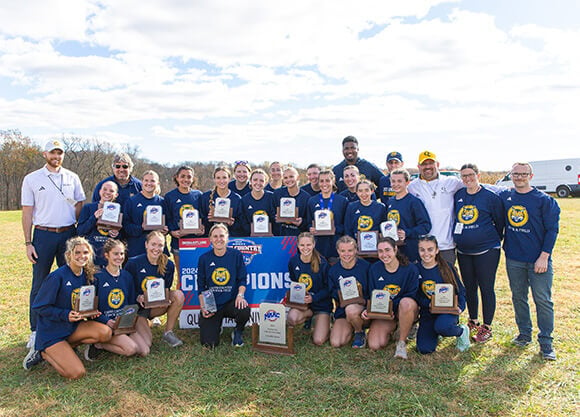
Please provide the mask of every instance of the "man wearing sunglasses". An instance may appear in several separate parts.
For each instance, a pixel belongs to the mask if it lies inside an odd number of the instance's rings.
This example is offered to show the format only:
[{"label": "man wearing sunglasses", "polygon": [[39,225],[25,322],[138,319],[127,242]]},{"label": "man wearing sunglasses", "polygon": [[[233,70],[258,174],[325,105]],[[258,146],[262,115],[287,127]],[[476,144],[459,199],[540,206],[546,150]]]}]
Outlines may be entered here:
[{"label": "man wearing sunglasses", "polygon": [[130,156],[126,153],[120,153],[115,155],[112,163],[113,175],[104,179],[97,184],[93,193],[92,201],[96,202],[100,201],[100,197],[99,192],[103,184],[108,181],[112,181],[116,183],[118,187],[118,196],[116,200],[122,206],[131,197],[139,193],[142,189],[142,184],[140,180],[131,175],[134,165]]},{"label": "man wearing sunglasses", "polygon": [[555,199],[531,186],[530,182],[533,177],[532,166],[528,163],[514,163],[511,173],[514,188],[500,193],[506,217],[506,227],[503,247],[506,259],[506,266],[512,297],[516,322],[520,334],[512,340],[513,344],[523,347],[532,342],[532,324],[528,299],[528,294],[530,287],[536,308],[540,354],[544,360],[556,360],[556,354],[552,345],[552,334],[554,326],[554,312],[551,294],[553,275],[551,255],[558,235],[560,209]]}]

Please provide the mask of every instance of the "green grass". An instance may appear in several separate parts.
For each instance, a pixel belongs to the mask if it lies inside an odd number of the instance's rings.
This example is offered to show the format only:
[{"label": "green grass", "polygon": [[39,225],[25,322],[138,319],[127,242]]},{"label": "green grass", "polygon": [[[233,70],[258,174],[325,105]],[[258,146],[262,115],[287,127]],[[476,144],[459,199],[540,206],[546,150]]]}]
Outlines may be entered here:
[{"label": "green grass", "polygon": [[295,357],[274,356],[253,352],[248,346],[234,350],[229,344],[229,329],[224,332],[222,345],[213,352],[200,348],[198,332],[189,330],[178,330],[186,345],[174,350],[160,341],[160,330],[155,329],[151,354],[146,358],[125,358],[103,353],[96,362],[86,364],[89,375],[78,381],[66,381],[45,363],[26,373],[21,366],[28,334],[28,296],[31,268],[25,257],[20,221],[20,212],[0,212],[0,227],[2,231],[0,273],[0,416],[163,416],[167,415],[252,416],[564,416],[579,414],[578,353],[580,328],[577,280],[579,268],[580,199],[558,200],[562,208],[561,230],[554,258],[555,271],[554,296],[556,312],[555,347],[559,356],[555,363],[541,361],[536,344],[523,349],[511,346],[510,341],[516,331],[503,262],[500,266],[497,284],[498,305],[492,341],[463,353],[457,352],[451,339],[444,340],[435,354],[422,357],[410,349],[409,362],[392,359],[394,344],[379,352],[312,346],[307,333],[300,329],[295,332],[297,353]]}]

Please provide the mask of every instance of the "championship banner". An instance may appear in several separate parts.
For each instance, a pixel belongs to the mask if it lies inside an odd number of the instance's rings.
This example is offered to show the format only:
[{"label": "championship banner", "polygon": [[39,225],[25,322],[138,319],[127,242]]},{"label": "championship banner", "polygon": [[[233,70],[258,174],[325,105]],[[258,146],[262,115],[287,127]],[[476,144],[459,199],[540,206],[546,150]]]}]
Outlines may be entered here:
[{"label": "championship banner", "polygon": [[[273,237],[229,238],[228,247],[237,249],[242,253],[247,270],[247,276],[245,296],[252,310],[248,326],[258,322],[259,304],[264,301],[277,302],[283,299],[287,290],[290,286],[290,281],[288,269],[288,260],[297,253],[296,236],[288,236],[284,237]],[[209,238],[190,238],[188,239],[180,239],[179,247],[180,265],[178,288],[182,290],[185,296],[184,306],[179,318],[179,325],[181,329],[199,327],[199,303],[197,283],[197,268],[199,257],[210,249],[210,243]],[[233,327],[236,323],[231,319],[224,319],[224,326]]]}]

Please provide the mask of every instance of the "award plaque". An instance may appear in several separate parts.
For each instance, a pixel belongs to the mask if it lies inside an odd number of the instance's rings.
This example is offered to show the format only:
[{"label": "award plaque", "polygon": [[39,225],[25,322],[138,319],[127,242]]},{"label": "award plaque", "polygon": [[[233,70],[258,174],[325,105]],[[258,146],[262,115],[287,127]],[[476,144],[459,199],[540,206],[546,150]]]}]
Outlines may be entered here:
[{"label": "award plaque", "polygon": [[147,230],[149,231],[162,229],[165,225],[165,214],[163,214],[163,210],[161,205],[152,205],[146,207],[142,226],[143,230]]},{"label": "award plaque", "polygon": [[99,207],[103,209],[103,213],[97,221],[97,225],[105,228],[119,230],[122,228],[122,219],[121,206],[119,203],[111,202],[105,202]]},{"label": "award plaque", "polygon": [[394,320],[393,308],[391,300],[389,291],[385,290],[380,290],[376,289],[372,291],[371,296],[367,303],[367,315],[369,319],[390,320]]},{"label": "award plaque", "polygon": [[137,313],[138,311],[138,305],[134,304],[125,306],[117,317],[113,326],[113,335],[130,334],[136,332],[136,324],[138,317]]},{"label": "award plaque", "polygon": [[151,279],[146,281],[146,289],[144,292],[144,308],[152,308],[165,307],[170,304],[169,299],[169,289],[165,288],[165,281],[161,278]]},{"label": "award plaque", "polygon": [[384,238],[388,238],[386,237],[392,238],[395,242],[398,241],[397,228],[397,226],[395,220],[389,220],[384,222],[380,224],[381,233]]},{"label": "award plaque", "polygon": [[79,313],[82,318],[86,318],[91,317],[98,313],[98,297],[96,294],[96,290],[94,285],[88,285],[86,286],[82,286],[80,287],[78,296],[75,301],[75,310]]},{"label": "award plaque", "polygon": [[338,296],[339,294],[340,307],[344,307],[351,304],[359,304],[364,305],[365,301],[362,295],[362,285],[358,282],[354,276],[350,277],[346,277],[339,280],[339,289]]},{"label": "award plaque", "polygon": [[327,209],[323,209],[321,210],[315,210],[314,215],[313,226],[315,230],[315,235],[335,235],[335,228],[333,214],[331,210]]},{"label": "award plaque", "polygon": [[289,197],[281,197],[280,200],[280,204],[277,210],[277,217],[276,222],[281,223],[286,223],[296,221],[298,218],[298,209],[296,206],[296,202],[295,198]]},{"label": "award plaque", "polygon": [[259,323],[255,323],[252,328],[252,348],[257,351],[265,353],[288,355],[294,355],[293,327],[286,327],[286,307],[282,304],[265,302],[260,304],[259,311]]},{"label": "award plaque", "polygon": [[200,220],[199,215],[199,211],[195,209],[184,209],[179,223],[180,229],[181,234],[199,234],[203,233],[203,226]]},{"label": "award plaque", "polygon": [[309,309],[308,304],[305,303],[306,289],[306,284],[298,282],[291,282],[290,287],[286,294],[286,306],[300,310],[305,311]]},{"label": "award plaque", "polygon": [[435,284],[435,288],[434,293],[431,297],[430,312],[434,314],[448,314],[459,315],[457,308],[458,301],[457,296],[454,291],[454,286],[451,284]]},{"label": "award plaque", "polygon": [[379,233],[378,231],[359,231],[357,240],[358,246],[358,255],[365,257],[377,257],[377,248]]},{"label": "award plaque", "polygon": [[233,209],[231,207],[231,199],[227,198],[216,197],[213,207],[210,208],[210,212],[208,218],[208,220],[215,223],[220,222],[225,223],[232,220]]},{"label": "award plaque", "polygon": [[269,221],[269,216],[266,214],[254,214],[252,218],[251,231],[251,237],[262,236],[272,236],[272,230],[271,225]]},{"label": "award plaque", "polygon": [[217,312],[217,306],[216,302],[215,297],[212,290],[206,290],[201,293],[203,297],[203,308],[210,313],[214,313]]}]

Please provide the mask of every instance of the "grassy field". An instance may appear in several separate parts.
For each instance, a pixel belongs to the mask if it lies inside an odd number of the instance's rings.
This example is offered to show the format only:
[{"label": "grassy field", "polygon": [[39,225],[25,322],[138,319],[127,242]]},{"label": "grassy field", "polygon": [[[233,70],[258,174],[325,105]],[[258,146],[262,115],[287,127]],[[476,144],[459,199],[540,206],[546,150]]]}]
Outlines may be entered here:
[{"label": "grassy field", "polygon": [[201,349],[197,331],[177,330],[178,335],[186,342],[181,348],[173,349],[164,344],[157,328],[150,356],[146,358],[123,358],[108,354],[87,365],[88,375],[80,381],[66,381],[45,363],[26,373],[21,365],[29,332],[27,307],[31,268],[25,257],[20,221],[20,212],[0,212],[0,228],[4,231],[0,246],[0,416],[188,416],[197,415],[220,416],[559,416],[580,415],[578,378],[580,335],[578,279],[580,238],[580,199],[559,200],[562,210],[560,235],[554,256],[555,275],[554,296],[556,315],[555,345],[558,355],[557,362],[545,362],[540,359],[536,343],[525,348],[514,347],[509,343],[516,330],[504,266],[502,261],[497,282],[498,308],[494,325],[494,339],[483,346],[476,346],[464,353],[457,352],[451,339],[444,340],[435,355],[421,356],[413,351],[414,343],[410,344],[410,361],[393,360],[394,344],[377,353],[346,348],[314,347],[309,341],[309,335],[300,328],[296,333],[297,356],[291,357],[271,356],[254,352],[247,346],[234,350],[228,343],[230,329],[224,332],[222,345],[213,352]]}]

